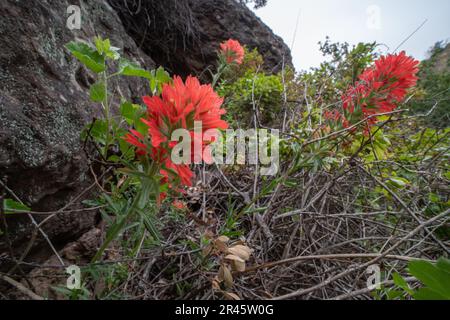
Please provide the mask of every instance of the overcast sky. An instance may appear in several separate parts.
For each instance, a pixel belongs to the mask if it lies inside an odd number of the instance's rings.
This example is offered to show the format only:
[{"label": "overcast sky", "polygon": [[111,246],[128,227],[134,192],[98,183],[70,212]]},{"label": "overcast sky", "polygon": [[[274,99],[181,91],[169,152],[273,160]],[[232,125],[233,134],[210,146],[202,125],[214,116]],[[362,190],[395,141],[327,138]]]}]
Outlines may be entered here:
[{"label": "overcast sky", "polygon": [[427,50],[437,41],[450,39],[450,0],[321,0],[269,0],[266,7],[255,10],[256,14],[277,34],[284,39],[288,46],[292,45],[297,18],[300,16],[292,54],[296,69],[307,69],[311,67],[318,66],[323,59],[317,43],[324,40],[327,35],[334,41],[347,42],[355,44],[361,41],[367,42],[374,41],[385,44],[393,50],[426,20],[428,20],[424,26],[400,48],[419,59],[423,59],[426,55]]}]

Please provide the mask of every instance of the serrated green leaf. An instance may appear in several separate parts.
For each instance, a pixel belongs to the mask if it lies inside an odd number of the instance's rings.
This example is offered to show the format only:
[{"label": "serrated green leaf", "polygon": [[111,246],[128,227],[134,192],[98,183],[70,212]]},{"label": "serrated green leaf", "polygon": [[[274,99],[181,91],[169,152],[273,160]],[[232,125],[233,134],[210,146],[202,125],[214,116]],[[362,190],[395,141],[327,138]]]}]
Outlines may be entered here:
[{"label": "serrated green leaf", "polygon": [[88,68],[94,72],[99,73],[105,71],[106,67],[104,57],[95,50],[88,45],[84,43],[80,42],[71,42],[66,45],[67,49],[82,63]]},{"label": "serrated green leaf", "polygon": [[100,37],[96,37],[95,40],[95,44],[97,51],[100,55],[103,55],[105,51],[108,51],[110,47],[110,40],[108,39],[104,40]]},{"label": "serrated green leaf", "polygon": [[106,139],[108,128],[107,122],[104,120],[96,120],[91,129],[90,134],[95,140],[97,142],[103,145],[106,141]]},{"label": "serrated green leaf", "polygon": [[102,38],[98,37],[95,38],[95,43],[97,50],[99,54],[111,59],[116,60],[120,59],[120,54],[117,52],[121,49],[111,46],[109,38],[104,40]]},{"label": "serrated green leaf", "polygon": [[137,115],[137,113],[140,113],[141,109],[139,105],[133,104],[127,101],[121,104],[120,108],[120,112],[122,116],[126,121],[129,125],[132,125]]},{"label": "serrated green leaf", "polygon": [[102,81],[98,82],[97,82],[90,87],[90,97],[93,102],[103,102],[106,96],[106,87],[104,82]]},{"label": "serrated green leaf", "polygon": [[134,76],[144,78],[150,80],[153,78],[152,74],[148,71],[142,68],[138,65],[131,62],[125,59],[121,59],[119,65],[119,69],[118,74],[126,76]]},{"label": "serrated green leaf", "polygon": [[[163,84],[171,82],[172,78],[171,80],[170,74],[166,72],[163,67],[159,67],[156,71],[155,73],[155,77],[156,81],[152,84],[151,82],[151,89],[154,93],[155,90],[158,90],[159,93],[160,91],[161,93]],[[153,84],[153,88],[152,86]]]}]

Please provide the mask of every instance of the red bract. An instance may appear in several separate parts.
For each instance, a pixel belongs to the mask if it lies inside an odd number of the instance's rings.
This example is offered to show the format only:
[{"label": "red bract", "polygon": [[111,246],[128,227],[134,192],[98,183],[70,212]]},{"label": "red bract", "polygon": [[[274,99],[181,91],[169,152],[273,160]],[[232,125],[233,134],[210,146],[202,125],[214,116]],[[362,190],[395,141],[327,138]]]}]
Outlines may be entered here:
[{"label": "red bract", "polygon": [[245,53],[244,49],[240,43],[236,40],[230,39],[220,45],[221,54],[224,56],[228,64],[235,63],[240,65],[243,61]]},{"label": "red bract", "polygon": [[[418,79],[416,75],[418,71],[419,61],[407,56],[405,52],[398,54],[383,56],[371,67],[367,69],[360,75],[358,83],[349,89],[342,99],[343,103],[343,107],[349,117],[351,117],[358,121],[373,115],[391,112],[397,108],[400,103],[404,101],[408,90],[416,85]],[[369,124],[373,124],[377,122],[376,116],[368,120]]]},{"label": "red bract", "polygon": [[[211,129],[228,129],[228,124],[220,118],[226,112],[222,107],[223,99],[218,96],[210,85],[201,85],[198,79],[190,76],[184,83],[180,77],[175,76],[172,84],[164,84],[161,96],[143,97],[143,101],[147,106],[147,115],[140,120],[148,126],[148,139],[138,132],[131,130],[125,140],[137,148],[136,152],[137,156],[148,156],[161,166],[160,174],[164,177],[162,183],[168,183],[169,188],[175,188],[179,184],[186,186],[191,186],[194,175],[187,164],[174,164],[170,158],[172,149],[178,143],[170,141],[173,132],[178,129],[185,129],[189,131],[191,137],[194,137],[194,121],[200,121],[202,133]],[[201,152],[200,159],[203,159],[203,151],[208,143],[201,140]],[[192,157],[193,159],[195,147],[191,147]]]}]

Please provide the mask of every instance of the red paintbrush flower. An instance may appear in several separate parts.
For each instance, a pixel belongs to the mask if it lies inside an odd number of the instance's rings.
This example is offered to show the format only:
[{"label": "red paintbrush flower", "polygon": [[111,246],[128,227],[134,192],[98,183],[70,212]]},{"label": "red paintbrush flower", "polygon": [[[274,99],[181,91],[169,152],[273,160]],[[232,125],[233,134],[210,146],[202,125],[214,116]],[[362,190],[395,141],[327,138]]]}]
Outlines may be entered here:
[{"label": "red paintbrush flower", "polygon": [[[397,108],[399,104],[403,102],[409,89],[415,86],[418,80],[417,76],[419,61],[407,56],[404,51],[399,54],[392,54],[384,56],[377,60],[373,66],[368,68],[360,75],[358,83],[354,86],[350,88],[342,98],[343,104],[343,108],[353,120],[358,121],[373,115],[391,112]],[[377,123],[377,119],[374,117],[367,121],[371,124]]]},{"label": "red paintbrush flower", "polygon": [[224,56],[228,64],[235,63],[239,65],[242,64],[244,57],[245,53],[244,49],[240,43],[236,40],[230,39],[220,45],[221,54]]},{"label": "red paintbrush flower", "polygon": [[[148,156],[161,165],[161,174],[164,178],[163,183],[168,183],[170,188],[176,187],[178,185],[191,186],[194,175],[187,164],[174,164],[170,158],[172,149],[178,143],[170,141],[173,132],[178,129],[185,129],[189,131],[191,137],[194,137],[194,122],[201,122],[201,132],[211,129],[228,129],[228,124],[220,118],[226,112],[222,107],[223,99],[218,96],[210,85],[201,85],[198,79],[190,76],[184,83],[180,77],[175,76],[172,84],[165,84],[162,89],[162,96],[143,97],[143,101],[147,106],[147,115],[140,120],[148,126],[148,142],[143,135],[133,130],[126,136],[126,141],[137,148],[136,152],[137,156]],[[201,151],[200,159],[204,159],[203,152],[209,142],[200,141]],[[194,158],[195,147],[191,147],[191,159]]]}]

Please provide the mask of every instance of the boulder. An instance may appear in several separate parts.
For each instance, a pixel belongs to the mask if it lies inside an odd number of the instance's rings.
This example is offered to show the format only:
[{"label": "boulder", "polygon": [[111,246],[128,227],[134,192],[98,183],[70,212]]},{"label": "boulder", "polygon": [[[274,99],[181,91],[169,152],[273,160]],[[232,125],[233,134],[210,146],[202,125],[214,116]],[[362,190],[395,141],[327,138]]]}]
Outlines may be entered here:
[{"label": "boulder", "polygon": [[208,74],[207,70],[213,62],[217,60],[217,51],[220,43],[231,38],[238,40],[250,49],[257,48],[264,58],[266,71],[277,72],[282,69],[283,64],[292,67],[292,61],[290,50],[280,37],[276,36],[245,4],[235,0],[167,0],[163,1],[157,0],[140,1],[128,0],[108,0],[121,19],[125,28],[130,35],[139,45],[145,53],[152,57],[157,64],[162,65],[171,72],[183,76],[191,75],[202,76],[205,80]]},{"label": "boulder", "polygon": [[[77,1],[59,0],[2,0],[0,6],[0,178],[17,197],[35,211],[53,211],[68,206],[67,211],[83,208],[81,201],[91,196],[89,187],[93,182],[80,133],[87,123],[91,121],[99,107],[89,101],[88,88],[94,76],[69,54],[64,45],[73,39],[90,40],[97,35],[109,38],[129,58],[148,68],[154,68],[154,62],[140,50],[125,31],[115,11],[104,1],[88,0],[81,3],[82,30],[70,30],[65,26],[68,18],[67,8]],[[59,213],[43,225],[42,229],[58,248],[78,237],[95,224],[95,211],[78,211],[70,213]],[[7,239],[19,254],[28,243],[33,229],[29,216],[8,216],[8,239],[0,238],[0,253],[7,251]],[[137,92],[140,85],[135,79],[118,83],[122,94],[129,97],[138,96],[144,92]],[[33,246],[46,253],[49,249],[40,233]],[[38,222],[46,217],[36,216]],[[0,192],[11,198],[10,193]],[[1,222],[1,231],[6,228]]]}]

